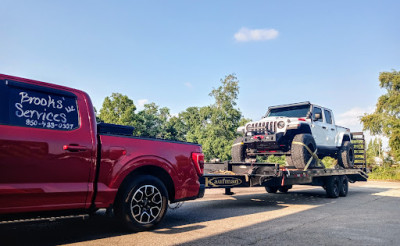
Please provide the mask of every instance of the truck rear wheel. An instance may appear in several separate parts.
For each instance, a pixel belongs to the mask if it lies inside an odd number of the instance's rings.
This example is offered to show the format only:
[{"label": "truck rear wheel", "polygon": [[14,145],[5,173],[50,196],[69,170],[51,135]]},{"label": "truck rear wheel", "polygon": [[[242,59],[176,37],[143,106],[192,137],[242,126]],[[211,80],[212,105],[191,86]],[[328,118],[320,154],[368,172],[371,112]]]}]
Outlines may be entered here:
[{"label": "truck rear wheel", "polygon": [[[306,165],[309,160],[312,156],[305,146],[307,146],[313,153],[316,149],[316,144],[314,139],[312,135],[308,134],[299,134],[294,137],[294,138],[292,142],[291,149],[291,156],[287,156],[288,160],[287,162],[299,169],[303,169]],[[311,167],[315,166],[316,162],[315,158],[313,158],[309,166],[310,167]]]},{"label": "truck rear wheel", "polygon": [[354,166],[354,148],[353,144],[350,143],[350,141],[344,141],[339,151],[338,156],[338,163],[341,167],[346,168],[353,168]]},{"label": "truck rear wheel", "polygon": [[167,211],[168,199],[168,193],[163,183],[156,177],[149,175],[139,175],[141,176],[136,176],[126,185],[118,196],[117,196],[114,208],[116,217],[129,229],[133,231],[143,231],[152,229],[162,220]]},{"label": "truck rear wheel", "polygon": [[335,176],[329,176],[331,177],[327,177],[326,182],[326,192],[328,197],[331,198],[335,198],[339,197],[340,190],[340,186],[339,177]]},{"label": "truck rear wheel", "polygon": [[232,162],[245,162],[245,147],[243,143],[242,142],[242,138],[240,137],[236,139],[235,139],[233,143],[231,151],[232,157]]}]

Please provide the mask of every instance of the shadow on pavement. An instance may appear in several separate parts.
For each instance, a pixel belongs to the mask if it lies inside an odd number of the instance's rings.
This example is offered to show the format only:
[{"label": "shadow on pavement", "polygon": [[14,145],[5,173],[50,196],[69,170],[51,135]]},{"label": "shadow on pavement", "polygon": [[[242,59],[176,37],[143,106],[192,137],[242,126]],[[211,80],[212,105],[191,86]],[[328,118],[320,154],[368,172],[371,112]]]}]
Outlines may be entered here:
[{"label": "shadow on pavement", "polygon": [[[197,223],[217,220],[227,218],[270,211],[277,211],[294,204],[323,205],[318,209],[323,209],[323,207],[341,200],[342,199],[329,199],[325,197],[325,192],[322,188],[302,191],[298,190],[284,194],[266,194],[268,193],[256,194],[233,195],[232,199],[214,200],[198,200],[186,203],[180,209],[174,210],[169,210],[163,222],[153,233],[162,234],[178,234],[184,232],[199,230],[206,226],[200,225],[192,225]],[[80,242],[132,234],[128,232],[124,232],[115,220],[101,212],[87,220],[62,220],[54,222],[44,222],[28,224],[22,224],[4,225],[0,226],[0,245],[54,245]],[[368,189],[368,192],[360,188],[352,190],[348,196],[363,196],[378,192],[385,191],[382,189]],[[202,244],[201,240],[191,243]],[[231,231],[226,234],[228,235],[235,232]],[[274,223],[271,220],[267,223]]]}]

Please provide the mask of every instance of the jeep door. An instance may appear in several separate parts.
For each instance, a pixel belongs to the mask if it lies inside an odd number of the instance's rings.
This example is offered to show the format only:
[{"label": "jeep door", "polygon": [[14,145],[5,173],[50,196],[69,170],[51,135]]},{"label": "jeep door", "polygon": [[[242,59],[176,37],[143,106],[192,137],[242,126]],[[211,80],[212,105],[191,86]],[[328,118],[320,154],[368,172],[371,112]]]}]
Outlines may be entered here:
[{"label": "jeep door", "polygon": [[88,192],[90,173],[94,170],[95,158],[95,150],[93,146],[92,131],[89,127],[89,122],[86,103],[82,95],[76,91],[74,92],[48,87],[35,82],[25,83],[0,78],[0,213],[27,212],[35,211],[84,208]]},{"label": "jeep door", "polygon": [[315,106],[313,106],[312,117],[311,131],[317,145],[318,146],[322,146],[326,145],[326,127],[324,123],[324,119],[322,111],[322,108]]},{"label": "jeep door", "polygon": [[330,147],[334,147],[336,146],[335,142],[336,134],[336,126],[332,123],[334,123],[333,120],[332,113],[330,110],[326,109],[324,109],[324,122],[323,127],[325,126],[325,128],[323,128],[325,130],[326,138],[326,145]]}]

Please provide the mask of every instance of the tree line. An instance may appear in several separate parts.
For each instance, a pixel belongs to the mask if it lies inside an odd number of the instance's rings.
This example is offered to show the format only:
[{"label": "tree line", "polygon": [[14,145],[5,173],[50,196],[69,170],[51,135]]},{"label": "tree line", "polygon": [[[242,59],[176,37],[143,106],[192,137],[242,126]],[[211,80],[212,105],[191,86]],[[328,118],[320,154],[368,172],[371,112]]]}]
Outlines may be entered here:
[{"label": "tree line", "polygon": [[[111,96],[105,98],[98,115],[98,120],[107,123],[134,126],[134,135],[145,137],[151,137],[190,142],[201,144],[207,161],[216,158],[222,160],[231,160],[231,147],[234,139],[238,136],[235,129],[251,120],[244,118],[237,105],[239,90],[239,81],[233,73],[220,80],[220,84],[217,88],[213,88],[209,94],[215,101],[210,105],[201,107],[189,107],[176,116],[172,116],[169,108],[159,106],[154,103],[145,104],[143,110],[138,111],[132,99],[125,95],[113,92]],[[361,119],[365,130],[369,130],[373,135],[382,135],[388,137],[390,149],[389,156],[393,159],[393,163],[400,161],[400,72],[394,70],[390,72],[382,72],[379,77],[380,87],[386,89],[386,93],[379,98],[375,110],[372,114],[365,114]],[[369,165],[373,164],[375,156],[382,156],[381,144],[376,141],[369,142],[367,154]],[[285,162],[283,157],[270,157],[267,161]],[[335,160],[330,160],[331,161],[333,165]]]},{"label": "tree line", "polygon": [[184,111],[179,113],[178,116],[172,116],[169,108],[159,106],[154,103],[145,104],[143,110],[137,112],[137,109],[132,99],[125,95],[118,93],[114,93],[110,96],[105,98],[98,115],[98,120],[102,122],[116,124],[132,126],[135,128],[134,135],[145,137],[149,137],[191,142],[201,144],[207,161],[216,158],[222,160],[229,160],[231,157],[231,148],[233,141],[237,136],[236,129],[241,125],[243,125],[250,120],[244,118],[236,103],[239,92],[239,82],[237,78],[233,73],[220,80],[220,86],[212,89],[209,95],[214,99],[214,103],[210,105],[201,107],[189,107]]}]

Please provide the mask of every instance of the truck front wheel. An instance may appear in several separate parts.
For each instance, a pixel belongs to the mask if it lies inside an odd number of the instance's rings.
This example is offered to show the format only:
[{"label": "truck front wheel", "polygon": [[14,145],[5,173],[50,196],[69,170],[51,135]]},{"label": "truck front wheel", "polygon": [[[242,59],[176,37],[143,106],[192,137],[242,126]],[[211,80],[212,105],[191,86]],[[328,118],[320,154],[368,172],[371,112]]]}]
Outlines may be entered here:
[{"label": "truck front wheel", "polygon": [[231,151],[232,157],[232,162],[245,162],[245,147],[242,141],[242,138],[240,137],[236,139],[235,139],[233,143]]},{"label": "truck front wheel", "polygon": [[134,176],[128,185],[126,185],[116,199],[114,207],[116,217],[129,229],[133,231],[143,231],[152,229],[162,220],[167,211],[168,197],[168,193],[163,183],[156,177],[149,175],[142,175],[138,176]]}]

